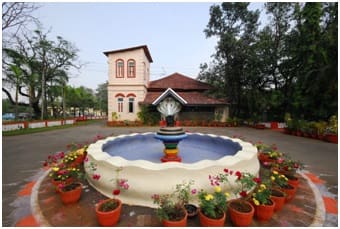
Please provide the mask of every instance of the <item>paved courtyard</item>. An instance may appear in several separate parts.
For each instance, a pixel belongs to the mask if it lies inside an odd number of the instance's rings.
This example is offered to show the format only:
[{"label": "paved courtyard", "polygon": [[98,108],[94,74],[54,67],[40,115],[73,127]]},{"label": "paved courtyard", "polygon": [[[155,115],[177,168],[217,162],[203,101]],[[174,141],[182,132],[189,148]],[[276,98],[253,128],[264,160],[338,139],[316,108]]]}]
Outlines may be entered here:
[{"label": "paved courtyard", "polygon": [[[28,215],[30,211],[29,199],[30,195],[19,195],[23,188],[27,186],[33,180],[37,180],[41,173],[42,163],[50,152],[66,151],[66,145],[73,142],[78,143],[84,143],[92,139],[97,135],[104,135],[102,136],[125,134],[139,132],[155,132],[159,127],[125,127],[117,128],[107,127],[103,121],[86,126],[80,126],[64,129],[27,135],[8,137],[3,137],[2,160],[2,170],[3,174],[2,179],[2,201],[3,205],[2,222],[3,226],[17,226],[20,219]],[[330,199],[334,201],[329,203],[334,205],[331,212],[327,212],[324,226],[338,226],[337,210],[338,188],[338,145],[311,139],[287,135],[279,131],[267,130],[259,130],[245,127],[229,128],[224,128],[218,127],[214,128],[192,127],[184,127],[186,131],[193,132],[210,133],[219,135],[236,136],[242,136],[245,140],[254,142],[261,141],[267,144],[277,144],[279,150],[288,154],[294,159],[303,161],[306,167],[306,171],[313,173],[320,182],[318,186],[321,194],[325,200]],[[329,207],[326,203],[326,208]]]}]

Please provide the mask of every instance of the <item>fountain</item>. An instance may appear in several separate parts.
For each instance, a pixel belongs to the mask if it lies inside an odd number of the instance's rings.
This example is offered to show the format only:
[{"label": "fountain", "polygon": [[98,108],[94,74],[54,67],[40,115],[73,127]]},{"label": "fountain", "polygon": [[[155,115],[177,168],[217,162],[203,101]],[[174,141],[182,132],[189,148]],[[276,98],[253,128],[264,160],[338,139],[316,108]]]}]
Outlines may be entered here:
[{"label": "fountain", "polygon": [[[245,171],[258,176],[259,170],[259,163],[257,157],[257,149],[251,143],[245,142],[239,139],[209,134],[193,133],[184,133],[183,128],[173,126],[174,118],[180,109],[180,105],[170,101],[174,99],[168,97],[166,103],[160,103],[158,109],[167,120],[167,127],[161,129],[156,133],[137,133],[106,138],[90,145],[87,150],[88,154],[88,163],[94,162],[97,166],[97,173],[101,175],[100,180],[94,180],[89,176],[88,182],[98,191],[108,197],[112,197],[112,191],[115,187],[113,180],[115,176],[115,170],[120,167],[124,168],[120,173],[120,177],[128,180],[130,186],[129,190],[120,194],[119,198],[126,204],[155,207],[151,199],[152,194],[166,194],[172,191],[176,185],[185,181],[195,180],[194,188],[198,190],[202,189],[211,190],[210,183],[208,179],[208,175],[216,175],[222,172],[224,168]],[[169,143],[171,138],[175,138],[179,146]],[[91,170],[85,166],[86,173],[91,173]],[[166,154],[161,158],[162,151]],[[164,145],[159,141],[164,141]],[[235,185],[232,181],[230,185]],[[178,149],[180,149],[180,157],[179,154]]]},{"label": "fountain", "polygon": [[157,110],[165,117],[166,123],[166,127],[162,128],[155,134],[155,138],[161,140],[165,147],[163,152],[165,154],[161,159],[162,162],[181,162],[182,160],[180,156],[177,155],[179,151],[177,146],[179,142],[187,137],[187,136],[181,127],[174,127],[175,122],[174,118],[181,109],[180,104],[171,97],[168,97],[158,104]]}]

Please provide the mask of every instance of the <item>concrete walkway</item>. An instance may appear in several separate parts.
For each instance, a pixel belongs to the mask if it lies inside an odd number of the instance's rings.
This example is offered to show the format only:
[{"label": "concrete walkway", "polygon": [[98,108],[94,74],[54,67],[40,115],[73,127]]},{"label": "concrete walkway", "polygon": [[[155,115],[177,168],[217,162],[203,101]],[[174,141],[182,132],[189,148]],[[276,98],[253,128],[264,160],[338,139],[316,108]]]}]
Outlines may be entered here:
[{"label": "concrete walkway", "polygon": [[[78,143],[84,143],[99,134],[103,136],[124,134],[136,132],[143,132],[156,131],[159,127],[126,128],[128,127],[116,128],[110,128],[105,126],[104,122],[100,122],[95,124],[87,126],[82,126],[66,129],[34,134],[10,137],[3,137],[3,191],[2,195],[3,203],[3,226],[39,226],[31,215],[31,193],[35,183],[42,176],[41,165],[49,153],[66,150],[66,145],[73,142]],[[184,129],[191,132],[211,133],[221,135],[244,137],[247,141],[251,141],[255,142],[260,141],[270,144],[276,143],[280,150],[289,154],[292,158],[300,160],[304,162],[306,166],[305,174],[312,174],[308,180],[313,181],[315,186],[319,192],[322,200],[325,211],[325,219],[322,226],[338,226],[337,208],[338,162],[337,149],[337,145],[316,140],[286,135],[278,131],[266,130],[257,130],[243,127],[237,128],[211,128],[189,127]]]}]

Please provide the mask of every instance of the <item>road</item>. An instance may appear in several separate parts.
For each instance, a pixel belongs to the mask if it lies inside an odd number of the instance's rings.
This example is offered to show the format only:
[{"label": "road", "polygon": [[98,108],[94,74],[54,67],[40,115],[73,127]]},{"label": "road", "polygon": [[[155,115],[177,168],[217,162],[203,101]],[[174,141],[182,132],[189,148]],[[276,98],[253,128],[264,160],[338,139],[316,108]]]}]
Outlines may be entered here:
[{"label": "road", "polygon": [[[158,127],[123,127],[117,128],[107,127],[104,122],[98,122],[85,126],[78,126],[70,128],[18,136],[4,136],[2,140],[2,196],[3,210],[2,214],[3,222],[3,226],[14,226],[13,219],[18,217],[17,212],[13,210],[18,207],[15,202],[19,190],[26,184],[40,171],[43,162],[49,154],[61,151],[67,151],[66,146],[71,143],[84,143],[88,141],[92,141],[97,135],[107,136],[140,132],[154,132],[158,130]],[[266,130],[260,130],[244,127],[217,128],[207,127],[184,127],[185,131],[194,132],[209,133],[213,134],[231,136],[241,136],[247,141],[257,142],[261,141],[267,144],[276,144],[279,148],[279,150],[288,154],[294,159],[302,161],[305,165],[307,170],[317,175],[326,182],[327,191],[335,195],[337,199],[338,187],[338,145],[301,137],[286,135],[278,131]]]}]

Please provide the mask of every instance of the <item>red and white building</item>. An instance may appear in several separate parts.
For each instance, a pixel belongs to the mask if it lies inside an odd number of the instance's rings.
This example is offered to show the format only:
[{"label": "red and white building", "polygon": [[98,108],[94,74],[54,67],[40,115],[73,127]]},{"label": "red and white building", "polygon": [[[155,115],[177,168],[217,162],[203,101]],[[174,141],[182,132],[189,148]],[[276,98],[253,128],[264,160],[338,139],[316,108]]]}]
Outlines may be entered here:
[{"label": "red and white building", "polygon": [[109,71],[108,76],[108,121],[119,120],[126,120],[133,121],[138,120],[137,114],[143,104],[156,107],[164,99],[170,96],[176,100],[183,106],[178,116],[178,120],[208,120],[225,121],[228,116],[228,105],[227,101],[212,98],[207,95],[206,92],[213,89],[210,85],[199,81],[179,73],[175,73],[158,80],[150,81],[150,65],[153,61],[147,45],[103,52],[108,58]]}]

